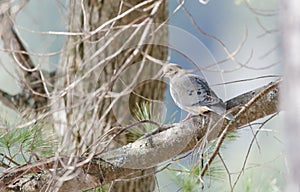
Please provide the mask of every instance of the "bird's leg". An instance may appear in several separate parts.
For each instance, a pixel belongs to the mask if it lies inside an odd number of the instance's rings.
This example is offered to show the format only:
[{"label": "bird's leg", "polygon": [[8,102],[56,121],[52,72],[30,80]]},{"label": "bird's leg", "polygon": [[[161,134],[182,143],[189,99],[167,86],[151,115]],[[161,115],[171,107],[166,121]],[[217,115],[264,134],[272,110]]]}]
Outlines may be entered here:
[{"label": "bird's leg", "polygon": [[188,120],[193,116],[189,113],[185,118],[186,119],[184,119],[180,122],[184,122]]},{"label": "bird's leg", "polygon": [[192,117],[196,117],[200,115],[201,116],[203,116],[202,121],[202,122],[203,127],[205,123],[205,120],[207,116],[203,114],[195,115],[193,115],[189,113],[181,122],[184,122],[192,118]]},{"label": "bird's leg", "polygon": [[202,121],[202,127],[206,126],[205,125],[205,123],[207,116],[207,115],[201,115],[203,116]]}]

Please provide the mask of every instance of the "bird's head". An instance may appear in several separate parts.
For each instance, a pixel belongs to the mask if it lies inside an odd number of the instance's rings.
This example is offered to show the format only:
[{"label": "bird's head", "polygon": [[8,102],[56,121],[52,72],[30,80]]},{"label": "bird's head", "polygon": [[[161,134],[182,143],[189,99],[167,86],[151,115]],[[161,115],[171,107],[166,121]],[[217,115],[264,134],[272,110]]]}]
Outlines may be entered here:
[{"label": "bird's head", "polygon": [[163,66],[163,72],[162,76],[170,78],[177,77],[182,75],[186,73],[187,72],[178,65],[176,64],[166,64],[168,65]]}]

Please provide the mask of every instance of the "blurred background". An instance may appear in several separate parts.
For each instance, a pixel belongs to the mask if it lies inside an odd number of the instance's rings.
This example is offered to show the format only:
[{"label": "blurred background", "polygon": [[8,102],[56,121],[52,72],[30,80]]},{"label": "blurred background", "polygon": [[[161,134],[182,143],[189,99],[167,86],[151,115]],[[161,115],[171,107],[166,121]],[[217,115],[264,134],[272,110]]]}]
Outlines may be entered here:
[{"label": "blurred background", "polygon": [[[181,9],[179,1],[170,1],[169,7],[170,21],[170,61],[179,64],[187,69],[194,69],[196,74],[203,75],[217,95],[225,101],[243,93],[265,85],[279,78],[283,73],[280,61],[280,55],[278,26],[278,1],[274,0],[261,1],[257,0],[235,0],[229,1],[211,0],[206,4],[202,4],[198,1],[186,1]],[[230,176],[226,171],[220,159],[216,161],[217,169],[221,166],[221,173],[213,174],[206,187],[197,191],[231,191],[231,187],[235,186],[234,191],[284,191],[286,168],[285,159],[284,138],[281,124],[283,112],[269,120],[270,117],[258,120],[250,126],[241,129],[234,133],[234,139],[227,139],[225,146],[221,151],[222,157]],[[174,179],[161,185],[161,191],[174,191],[180,189],[173,186]],[[185,112],[177,113],[176,122],[183,118]],[[167,118],[173,111],[181,111],[178,107],[172,105],[173,109],[169,111]],[[180,183],[189,183],[184,178],[188,175],[176,173],[184,179]],[[182,163],[187,169],[191,162],[187,161]],[[259,128],[260,132],[255,139],[254,134]],[[228,58],[231,53],[235,59]],[[242,177],[237,179],[240,172]],[[212,66],[217,60],[218,64]],[[169,98],[168,92],[165,99]],[[262,127],[262,122],[266,122]]]},{"label": "blurred background", "polygon": [[[169,32],[170,62],[180,64],[183,68],[194,70],[195,74],[201,75],[206,79],[218,96],[225,101],[243,93],[265,85],[279,78],[282,74],[282,67],[280,61],[278,34],[278,0],[232,0],[228,1],[212,0],[205,4],[197,0],[184,1],[184,4],[176,0],[169,0]],[[233,134],[233,139],[228,139],[221,151],[223,162],[219,159],[215,164],[222,170],[214,177],[208,178],[206,187],[202,190],[198,182],[192,184],[198,187],[190,190],[203,191],[231,191],[231,187],[236,184],[234,191],[283,191],[285,184],[285,175],[286,171],[284,143],[281,122],[283,112],[269,120],[270,116],[259,120],[252,125],[239,130]],[[64,35],[43,33],[51,31],[57,32],[66,31],[66,2],[49,0],[30,0],[17,17],[17,30],[29,51],[35,53],[32,57],[36,64],[49,71],[56,70],[60,55],[60,51],[64,43]],[[11,60],[5,52],[0,51],[0,89],[12,94],[16,94],[20,90],[17,83],[13,66]],[[172,170],[168,170],[158,173],[159,191],[183,191],[182,186],[193,180],[188,174],[176,172],[176,176]],[[165,95],[166,107],[165,122],[179,122],[186,114],[173,104],[170,95],[167,91]],[[2,118],[14,121],[18,119],[18,115],[0,104],[0,113]],[[193,159],[183,159],[174,168],[184,170],[193,165]],[[254,140],[254,134],[259,129],[261,130]],[[237,180],[239,173],[241,173],[241,177]],[[266,123],[261,127],[262,122]]]}]

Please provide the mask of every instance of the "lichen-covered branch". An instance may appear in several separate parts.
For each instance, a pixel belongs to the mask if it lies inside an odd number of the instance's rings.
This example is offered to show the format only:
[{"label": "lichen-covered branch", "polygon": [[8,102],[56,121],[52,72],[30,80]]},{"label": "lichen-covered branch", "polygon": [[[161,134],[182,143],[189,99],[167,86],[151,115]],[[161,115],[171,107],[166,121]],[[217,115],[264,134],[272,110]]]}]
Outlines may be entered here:
[{"label": "lichen-covered branch", "polygon": [[[74,190],[93,188],[93,187],[119,179],[123,177],[135,174],[152,167],[195,148],[202,141],[218,138],[221,133],[226,129],[232,131],[237,129],[256,120],[278,112],[279,90],[280,80],[267,85],[235,97],[227,102],[227,109],[236,115],[234,121],[230,122],[226,120],[220,122],[220,117],[212,114],[207,118],[201,116],[193,118],[185,122],[168,125],[163,125],[163,131],[157,133],[128,144],[120,148],[102,153],[90,159],[82,158],[78,158],[77,164],[82,166],[73,167],[73,172],[76,176],[65,182],[61,183],[59,191],[67,191],[70,187]],[[1,188],[5,187],[7,189],[14,190],[6,187],[11,184],[6,182],[19,179],[16,175],[27,174],[30,172],[26,167],[18,168],[8,171],[1,176],[0,184]],[[53,159],[51,162],[47,161],[44,165],[54,165],[57,159]],[[39,181],[45,183],[48,181],[40,178],[50,178],[48,177],[38,177]],[[38,163],[38,167],[43,167],[43,161]],[[32,177],[32,182],[37,182],[37,177]],[[37,186],[36,191],[45,190]],[[32,170],[34,165],[29,165]],[[62,158],[60,162],[64,161]]]}]

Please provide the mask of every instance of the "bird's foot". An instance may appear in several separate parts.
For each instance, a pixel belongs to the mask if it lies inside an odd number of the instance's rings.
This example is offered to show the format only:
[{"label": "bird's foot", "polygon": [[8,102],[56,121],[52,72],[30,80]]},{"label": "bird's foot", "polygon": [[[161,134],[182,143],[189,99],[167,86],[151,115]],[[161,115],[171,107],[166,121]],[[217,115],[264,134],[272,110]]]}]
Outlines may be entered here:
[{"label": "bird's foot", "polygon": [[191,119],[192,115],[190,113],[185,117],[186,118],[181,121],[182,122],[184,122],[190,119]]},{"label": "bird's foot", "polygon": [[204,116],[202,117],[205,117],[201,120],[205,122],[205,120],[207,116],[202,114],[197,115],[193,115],[189,113],[183,120],[180,121],[183,122],[184,122],[194,117]]}]

